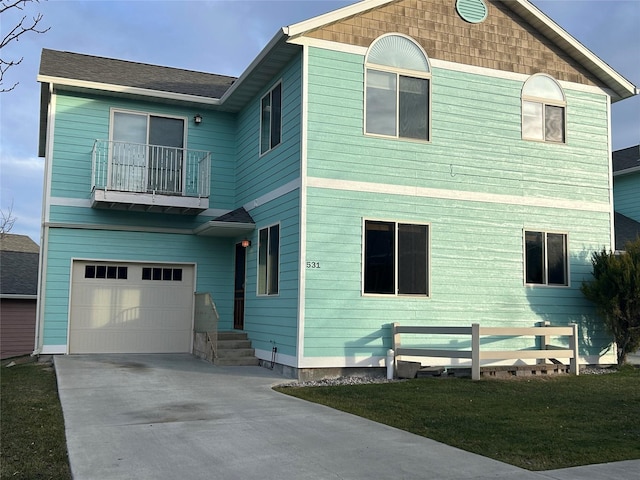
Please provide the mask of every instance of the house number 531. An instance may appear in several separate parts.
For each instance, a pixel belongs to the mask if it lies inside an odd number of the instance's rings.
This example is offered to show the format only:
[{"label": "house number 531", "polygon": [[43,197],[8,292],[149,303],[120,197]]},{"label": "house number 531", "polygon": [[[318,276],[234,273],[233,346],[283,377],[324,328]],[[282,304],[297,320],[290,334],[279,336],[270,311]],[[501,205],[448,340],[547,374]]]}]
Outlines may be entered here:
[{"label": "house number 531", "polygon": [[315,269],[320,268],[320,263],[315,261],[310,261],[306,262],[306,268],[309,269]]}]

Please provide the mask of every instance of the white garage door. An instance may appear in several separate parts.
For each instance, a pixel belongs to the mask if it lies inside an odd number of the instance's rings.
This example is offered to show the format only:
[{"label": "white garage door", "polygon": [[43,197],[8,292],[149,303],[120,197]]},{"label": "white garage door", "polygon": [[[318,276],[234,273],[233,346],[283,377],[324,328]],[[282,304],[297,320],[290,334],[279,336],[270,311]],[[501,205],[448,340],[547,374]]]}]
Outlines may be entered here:
[{"label": "white garage door", "polygon": [[192,307],[194,287],[194,267],[189,265],[159,265],[76,261],[73,265],[69,338],[69,353],[182,353],[190,351],[192,334]]}]

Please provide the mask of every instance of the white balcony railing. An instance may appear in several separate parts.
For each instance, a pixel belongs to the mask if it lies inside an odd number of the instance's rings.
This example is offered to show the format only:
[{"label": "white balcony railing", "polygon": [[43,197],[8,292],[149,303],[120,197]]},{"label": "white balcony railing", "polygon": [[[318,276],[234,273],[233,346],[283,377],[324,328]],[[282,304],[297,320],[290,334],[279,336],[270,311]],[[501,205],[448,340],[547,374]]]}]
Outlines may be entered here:
[{"label": "white balcony railing", "polygon": [[92,189],[99,190],[189,197],[208,198],[210,190],[211,153],[206,151],[124,142],[96,140],[92,152],[93,167],[92,176]]}]

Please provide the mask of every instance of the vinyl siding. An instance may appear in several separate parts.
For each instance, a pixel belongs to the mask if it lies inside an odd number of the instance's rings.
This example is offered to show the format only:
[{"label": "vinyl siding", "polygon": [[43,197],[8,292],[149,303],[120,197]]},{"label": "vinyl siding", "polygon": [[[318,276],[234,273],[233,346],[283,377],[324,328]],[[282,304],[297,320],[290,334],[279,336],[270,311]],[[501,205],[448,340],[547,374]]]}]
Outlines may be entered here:
[{"label": "vinyl siding", "polygon": [[523,196],[528,197],[553,197],[590,202],[608,202],[607,96],[566,89],[567,103],[567,144],[559,145],[521,140],[521,82],[434,68],[432,77],[431,142],[386,139],[363,135],[363,89],[364,75],[363,58],[357,55],[311,48],[309,58],[309,123],[308,176],[317,177]]},{"label": "vinyl siding", "polygon": [[23,355],[27,355],[32,353],[34,349],[36,314],[36,300],[0,299],[0,312],[1,324],[0,328],[2,333],[0,336],[0,359]]},{"label": "vinyl siding", "polygon": [[[300,177],[300,159],[301,65],[299,57],[291,61],[280,74],[276,75],[268,85],[238,116],[238,135],[236,177],[236,203],[242,205],[283,185]],[[260,104],[262,96],[275,86],[282,79],[282,142],[264,155],[260,156]]]},{"label": "vinyl siding", "polygon": [[616,211],[628,217],[640,222],[640,172],[614,177],[614,203]]},{"label": "vinyl siding", "polygon": [[157,234],[145,232],[135,232],[50,228],[49,233],[49,243],[44,304],[44,345],[63,345],[67,343],[71,263],[73,258],[139,262],[195,263],[197,268],[196,291],[211,293],[220,315],[220,330],[228,330],[232,328],[233,303],[233,241],[228,239],[172,234]]},{"label": "vinyl siding", "polygon": [[[212,166],[210,208],[232,209],[234,196],[235,117],[229,114],[210,111],[204,113],[194,108],[179,107],[148,102],[137,102],[121,99],[63,92],[58,92],[56,102],[56,112],[54,140],[51,196],[84,199],[89,198],[91,190],[92,148],[96,139],[109,140],[110,109],[114,108],[153,114],[184,117],[187,125],[187,148],[212,152]],[[191,118],[197,113],[203,114],[203,121],[199,126],[195,126]]]},{"label": "vinyl siding", "polygon": [[[292,356],[296,356],[298,308],[299,235],[300,228],[299,219],[299,191],[296,190],[251,211],[256,224],[256,229],[251,238],[252,245],[247,250],[247,272],[244,329],[252,340],[254,348],[269,351],[276,345],[279,353]],[[276,223],[280,223],[280,254],[279,295],[257,296],[257,274],[259,243],[259,231]]]},{"label": "vinyl siding", "polygon": [[[307,260],[320,262],[322,268],[307,270],[305,298],[305,356],[383,356],[390,345],[389,325],[394,322],[422,325],[469,325],[476,322],[486,326],[530,326],[545,320],[561,325],[574,321],[579,323],[585,338],[581,348],[581,354],[597,355],[607,340],[601,329],[594,327],[594,310],[579,291],[581,282],[590,276],[590,253],[609,243],[609,214],[422,198],[309,188],[308,193]],[[430,297],[382,296],[362,295],[362,219],[377,219],[430,224],[431,278]],[[570,287],[524,286],[523,233],[524,229],[567,232],[569,241],[570,263]],[[518,342],[517,347],[527,347],[527,342]]]},{"label": "vinyl siding", "polygon": [[[610,244],[607,96],[567,88],[567,143],[561,145],[521,140],[521,82],[436,68],[432,70],[431,141],[425,142],[379,138],[363,134],[364,75],[363,58],[359,55],[309,48],[308,177],[361,182],[384,186],[388,194],[315,187],[307,189],[306,260],[320,262],[322,268],[306,270],[304,342],[304,357],[343,357],[346,364],[356,364],[362,359],[384,356],[390,345],[390,324],[469,325],[530,326],[545,320],[562,325],[576,320],[582,328],[581,354],[596,356],[609,341],[596,322],[593,308],[579,292],[580,283],[590,275],[590,253]],[[431,224],[431,298],[362,295],[362,218]],[[524,286],[523,229],[566,232],[569,238],[571,287]],[[459,200],[400,195],[394,192],[394,186],[438,189],[462,194]],[[572,209],[537,206],[539,202],[552,199],[574,205]],[[528,341],[514,341],[511,346],[526,347]],[[478,200],[490,194],[494,203]],[[465,191],[476,201],[464,200]],[[586,203],[593,206],[583,211],[579,207]],[[446,340],[459,345],[460,339]]]}]

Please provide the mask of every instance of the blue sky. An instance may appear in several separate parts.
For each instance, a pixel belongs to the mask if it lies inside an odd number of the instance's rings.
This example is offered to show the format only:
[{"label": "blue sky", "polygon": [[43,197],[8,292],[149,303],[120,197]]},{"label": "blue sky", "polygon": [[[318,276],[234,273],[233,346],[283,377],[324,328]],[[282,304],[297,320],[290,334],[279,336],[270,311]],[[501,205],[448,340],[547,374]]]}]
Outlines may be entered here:
[{"label": "blue sky", "polygon": [[[44,15],[41,25],[52,29],[43,35],[28,34],[2,50],[2,59],[24,57],[22,64],[9,70],[4,77],[4,88],[20,82],[14,91],[0,94],[0,207],[5,213],[12,204],[16,222],[11,233],[26,234],[40,244],[40,232],[44,160],[37,157],[39,101],[39,85],[36,80],[42,47],[234,76],[239,76],[280,28],[350,4],[355,1],[315,0],[263,1],[160,1],[156,0],[90,1],[49,0],[27,6],[23,12],[4,13],[2,19],[2,35],[25,14],[30,18],[39,12]],[[640,87],[640,0],[529,0],[584,45],[635,85]],[[612,105],[612,137],[614,150],[640,143],[640,95]]]}]

